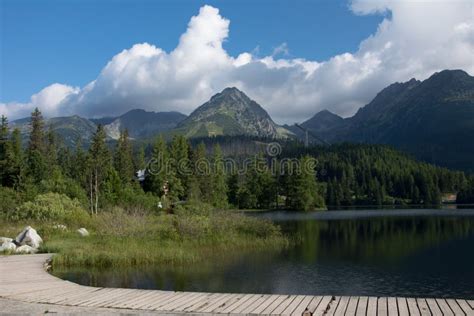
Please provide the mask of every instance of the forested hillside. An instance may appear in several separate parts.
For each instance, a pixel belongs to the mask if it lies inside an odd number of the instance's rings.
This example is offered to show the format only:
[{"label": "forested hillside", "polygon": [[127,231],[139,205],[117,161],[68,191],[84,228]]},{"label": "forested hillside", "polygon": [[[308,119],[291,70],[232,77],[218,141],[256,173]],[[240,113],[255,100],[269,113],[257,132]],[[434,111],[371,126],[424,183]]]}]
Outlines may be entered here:
[{"label": "forested hillside", "polygon": [[[288,140],[277,143],[263,138],[237,137],[205,138],[191,143],[183,136],[176,136],[168,143],[160,137],[147,146],[140,144],[134,146],[128,135],[127,130],[121,131],[117,143],[111,148],[107,145],[105,130],[100,124],[92,138],[91,145],[85,150],[80,144],[73,150],[60,143],[54,132],[45,128],[41,113],[36,109],[32,114],[29,139],[26,148],[22,147],[19,130],[9,132],[7,118],[2,117],[0,139],[0,173],[2,202],[1,211],[15,217],[19,205],[50,193],[58,193],[78,202],[92,213],[98,213],[103,208],[116,205],[126,208],[137,208],[152,211],[162,208],[171,210],[175,202],[186,200],[207,203],[219,208],[284,208],[298,210],[309,210],[358,205],[396,205],[413,204],[440,205],[442,193],[461,193],[462,201],[471,201],[474,182],[461,173],[419,162],[408,156],[388,147],[375,145],[356,145],[344,144],[327,147],[318,146],[306,148],[300,143]],[[145,169],[145,180],[140,184],[134,172]]]}]

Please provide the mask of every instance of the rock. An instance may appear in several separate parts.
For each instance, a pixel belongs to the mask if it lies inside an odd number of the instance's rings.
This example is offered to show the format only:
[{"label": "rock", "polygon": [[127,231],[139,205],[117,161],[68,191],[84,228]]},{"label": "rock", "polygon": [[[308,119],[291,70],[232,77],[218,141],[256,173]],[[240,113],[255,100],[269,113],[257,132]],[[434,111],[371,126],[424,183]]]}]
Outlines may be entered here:
[{"label": "rock", "polygon": [[62,224],[57,224],[52,226],[54,227],[52,228],[64,231],[67,230],[67,226]]},{"label": "rock", "polygon": [[84,228],[81,228],[76,231],[83,237],[85,237],[89,236],[89,232]]},{"label": "rock", "polygon": [[28,245],[23,245],[17,248],[16,247],[15,253],[29,254],[33,254],[37,252],[37,249],[32,247]]},{"label": "rock", "polygon": [[15,251],[17,247],[16,246],[12,241],[7,241],[3,243],[2,244],[0,247],[0,252],[9,251]]},{"label": "rock", "polygon": [[27,226],[15,239],[16,244],[21,245],[19,246],[26,245],[30,246],[33,248],[39,248],[41,244],[43,241],[41,237],[38,234],[35,229],[34,230],[31,226]]},{"label": "rock", "polygon": [[0,244],[2,244],[8,242],[12,242],[13,240],[12,238],[2,237],[0,237]]}]

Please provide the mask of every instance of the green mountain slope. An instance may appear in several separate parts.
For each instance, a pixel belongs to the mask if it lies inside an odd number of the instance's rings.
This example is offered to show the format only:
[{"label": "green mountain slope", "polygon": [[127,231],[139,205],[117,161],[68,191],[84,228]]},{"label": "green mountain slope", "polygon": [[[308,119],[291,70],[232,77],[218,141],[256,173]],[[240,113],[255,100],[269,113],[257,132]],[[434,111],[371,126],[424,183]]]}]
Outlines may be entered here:
[{"label": "green mountain slope", "polygon": [[199,107],[180,123],[177,130],[189,137],[200,137],[226,135],[243,135],[273,138],[285,138],[292,134],[291,132],[273,122],[271,118],[268,114],[259,104],[252,100],[241,91],[236,88],[226,88],[222,92],[215,95],[207,102]]}]

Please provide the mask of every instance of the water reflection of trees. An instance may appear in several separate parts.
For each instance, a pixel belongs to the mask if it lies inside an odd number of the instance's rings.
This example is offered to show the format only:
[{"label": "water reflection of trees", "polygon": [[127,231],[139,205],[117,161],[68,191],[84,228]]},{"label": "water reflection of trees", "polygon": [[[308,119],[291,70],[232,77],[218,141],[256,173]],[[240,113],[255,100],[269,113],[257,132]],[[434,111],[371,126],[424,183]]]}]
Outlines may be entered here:
[{"label": "water reflection of trees", "polygon": [[340,259],[360,262],[373,261],[395,261],[422,249],[430,247],[445,241],[462,238],[474,233],[474,220],[468,218],[434,217],[430,218],[415,217],[411,218],[382,218],[322,221],[321,220],[288,222],[283,225],[285,230],[295,232],[295,239],[299,244],[284,254],[290,258],[299,258],[307,263],[314,262],[319,259],[325,260]]}]

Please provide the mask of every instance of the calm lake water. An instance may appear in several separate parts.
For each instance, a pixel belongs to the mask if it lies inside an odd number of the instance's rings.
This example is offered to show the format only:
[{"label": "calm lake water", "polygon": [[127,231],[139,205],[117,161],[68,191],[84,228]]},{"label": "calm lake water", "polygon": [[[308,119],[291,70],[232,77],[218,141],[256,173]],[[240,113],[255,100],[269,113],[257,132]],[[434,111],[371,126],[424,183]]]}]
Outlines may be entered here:
[{"label": "calm lake water", "polygon": [[270,219],[282,227],[283,231],[299,242],[295,246],[279,253],[255,255],[211,260],[202,264],[178,268],[157,266],[144,269],[110,270],[92,270],[76,269],[64,271],[54,271],[54,275],[82,284],[95,286],[174,290],[187,291],[341,295],[412,296],[474,298],[474,209],[461,210],[428,210],[338,211],[311,213],[273,212],[251,215]]}]

